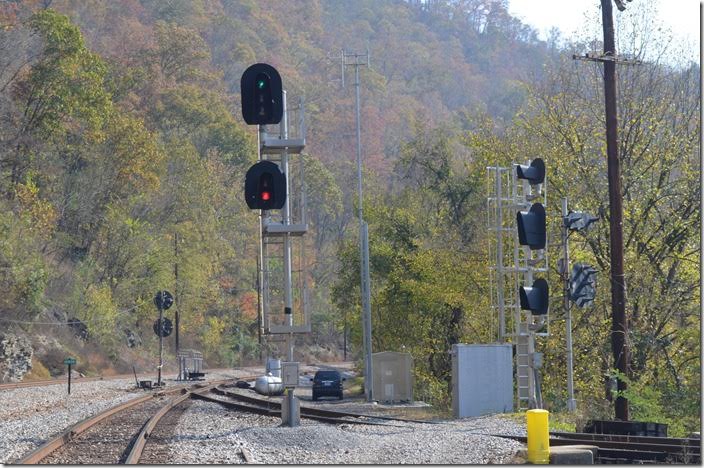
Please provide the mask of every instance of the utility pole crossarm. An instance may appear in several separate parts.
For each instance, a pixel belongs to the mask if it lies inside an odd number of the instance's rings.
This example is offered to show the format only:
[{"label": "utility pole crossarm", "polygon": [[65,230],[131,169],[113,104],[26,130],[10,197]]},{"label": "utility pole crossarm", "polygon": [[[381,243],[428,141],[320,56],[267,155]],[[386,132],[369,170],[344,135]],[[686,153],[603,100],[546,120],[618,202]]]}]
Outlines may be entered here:
[{"label": "utility pole crossarm", "polygon": [[624,58],[621,58],[615,55],[605,55],[607,54],[597,56],[587,53],[581,56],[573,54],[571,59],[576,60],[598,62],[604,63],[609,62],[625,65],[640,65],[644,63],[641,60]]}]

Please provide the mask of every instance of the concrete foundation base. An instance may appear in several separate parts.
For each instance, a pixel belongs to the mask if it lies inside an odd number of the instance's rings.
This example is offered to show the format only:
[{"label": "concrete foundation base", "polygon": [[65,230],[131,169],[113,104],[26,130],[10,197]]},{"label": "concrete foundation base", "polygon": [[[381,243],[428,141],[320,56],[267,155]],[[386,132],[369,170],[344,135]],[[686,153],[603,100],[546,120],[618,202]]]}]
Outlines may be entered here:
[{"label": "concrete foundation base", "polygon": [[556,446],[550,447],[550,464],[565,465],[584,465],[593,464],[598,452],[598,448],[596,446],[586,445],[565,445],[563,446]]}]

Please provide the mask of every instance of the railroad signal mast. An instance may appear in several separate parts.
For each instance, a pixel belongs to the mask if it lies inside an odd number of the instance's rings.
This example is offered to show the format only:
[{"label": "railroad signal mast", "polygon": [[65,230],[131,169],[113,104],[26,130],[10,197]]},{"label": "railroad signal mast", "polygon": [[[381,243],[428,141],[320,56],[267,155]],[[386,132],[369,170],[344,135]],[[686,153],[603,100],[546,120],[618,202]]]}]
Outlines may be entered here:
[{"label": "railroad signal mast", "polygon": [[159,388],[162,384],[163,352],[163,338],[169,336],[172,331],[172,325],[169,319],[163,317],[163,311],[168,309],[174,304],[173,296],[167,291],[158,291],[154,298],[154,303],[159,312],[159,319],[153,323],[153,329],[159,338],[159,360],[157,381],[157,385]]},{"label": "railroad signal mast", "polygon": [[542,364],[542,353],[535,352],[535,337],[549,335],[549,288],[545,278],[533,278],[537,274],[545,275],[548,270],[546,215],[544,206],[547,202],[547,185],[543,159],[537,158],[526,165],[512,163],[510,167],[487,167],[487,220],[488,228],[493,234],[490,238],[490,282],[492,309],[496,311],[496,335],[499,342],[512,342],[516,348],[517,407],[521,409],[542,407],[539,371]]},{"label": "railroad signal mast", "polygon": [[596,270],[588,265],[579,263],[575,264],[570,274],[569,251],[568,241],[570,233],[587,230],[591,224],[601,218],[584,213],[568,211],[568,198],[562,198],[562,223],[561,230],[563,258],[558,261],[558,271],[563,282],[563,303],[565,312],[567,373],[567,409],[572,412],[576,411],[576,400],[574,396],[573,361],[572,324],[570,301],[574,301],[579,307],[585,307],[591,305],[595,299],[596,289]]},{"label": "railroad signal mast", "polygon": [[[246,174],[244,192],[245,200],[249,208],[260,210],[260,236],[258,284],[260,303],[261,332],[266,343],[285,342],[288,350],[287,361],[293,362],[294,334],[311,332],[311,328],[307,306],[306,273],[304,258],[304,235],[307,231],[305,208],[304,162],[301,153],[305,146],[304,106],[301,99],[296,109],[287,108],[287,95],[278,71],[268,64],[259,63],[251,66],[243,73],[241,80],[242,112],[246,124],[258,126],[258,162],[251,167]],[[290,427],[296,424],[297,418],[293,413],[293,408],[297,407],[292,388],[288,391],[288,413],[282,411],[282,415]],[[296,238],[300,241],[298,252],[298,269],[293,269],[293,242]],[[278,132],[268,132],[268,124],[279,124]],[[292,163],[292,155],[298,155],[297,165]],[[281,210],[276,214],[272,214],[272,210]],[[290,122],[296,123],[293,127],[289,127]]]}]

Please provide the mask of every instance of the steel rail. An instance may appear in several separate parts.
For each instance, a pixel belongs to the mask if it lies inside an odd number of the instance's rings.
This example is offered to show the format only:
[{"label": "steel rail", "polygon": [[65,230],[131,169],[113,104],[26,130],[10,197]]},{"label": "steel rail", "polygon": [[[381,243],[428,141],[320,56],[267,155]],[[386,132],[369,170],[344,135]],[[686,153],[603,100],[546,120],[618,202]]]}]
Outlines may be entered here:
[{"label": "steel rail", "polygon": [[[67,378],[60,378],[18,382],[0,383],[0,391],[27,387],[37,387],[62,384],[67,384]],[[134,379],[134,373],[130,373],[128,374],[120,374],[108,376],[80,377],[72,377],[72,383],[78,383],[108,380]],[[229,372],[235,369],[220,368],[215,369],[208,369],[208,372],[215,373]],[[153,373],[137,373],[138,377],[143,378],[153,376]],[[233,377],[234,380],[247,379],[251,377]]]},{"label": "steel rail", "polygon": [[37,464],[43,459],[59,448],[70,442],[75,437],[96,424],[117,413],[147,401],[158,396],[171,393],[166,391],[135,398],[90,417],[71,426],[60,434],[52,438],[15,462],[15,464]]},{"label": "steel rail", "polygon": [[[239,410],[267,416],[281,417],[281,409],[272,409],[264,407],[265,401],[259,406],[223,400],[204,394],[192,394],[192,398],[220,404],[231,409]],[[339,414],[334,417],[311,414],[306,414],[301,406],[301,416],[306,418],[328,423],[339,424],[375,425],[393,427],[403,427],[403,426],[371,421],[365,421],[342,419],[343,415]],[[366,416],[372,418],[374,416]]]},{"label": "steel rail", "polygon": [[[603,434],[586,434],[591,437],[580,438],[581,433],[568,433],[570,437],[560,438],[551,435],[549,442],[551,446],[574,445],[592,445],[598,447],[598,458],[613,459],[624,459],[632,461],[665,462],[673,458],[689,463],[701,461],[699,446],[679,445],[665,440],[669,438],[646,438],[662,440],[653,442],[617,440],[612,440],[613,435]],[[501,434],[491,434],[498,437],[509,438],[527,444],[527,437]],[[688,441],[691,439],[674,439]],[[633,436],[619,436],[624,438]]]},{"label": "steel rail", "polygon": [[590,440],[601,440],[619,442],[631,442],[647,444],[658,444],[680,446],[685,446],[699,448],[701,447],[701,440],[693,438],[682,438],[666,437],[644,436],[613,434],[604,434],[569,432],[557,432],[551,431],[549,435],[564,438]]},{"label": "steel rail", "polygon": [[[56,436],[50,439],[29,453],[17,460],[14,464],[37,464],[56,450],[67,444],[77,436],[98,423],[120,412],[150,400],[150,399],[189,390],[184,387],[177,387],[172,389],[162,390],[129,400],[83,420],[71,426]],[[208,384],[199,383],[191,387],[202,388]],[[216,385],[226,381],[220,380],[212,383],[212,385]]]},{"label": "steel rail", "polygon": [[[195,395],[206,393],[224,381],[217,381],[210,383],[200,383],[195,385],[190,389],[181,389],[185,394],[173,398],[162,407],[158,412],[154,414],[144,426],[137,436],[133,445],[125,461],[125,464],[137,464],[139,461],[150,436],[161,419],[170,411],[183,402],[191,398]],[[248,380],[257,376],[246,376],[241,379]]]},{"label": "steel rail", "polygon": [[149,437],[161,418],[177,405],[190,398],[190,392],[186,391],[184,394],[171,399],[154,414],[144,426],[137,436],[133,445],[125,461],[125,464],[136,464],[138,463],[143,451]]},{"label": "steel rail", "polygon": [[[30,381],[4,383],[0,384],[0,390],[9,390],[19,388],[48,386],[50,385],[67,384],[67,378],[63,378],[61,379],[53,379]],[[76,378],[72,377],[72,383],[78,383],[112,379],[113,377],[108,378],[100,377],[80,377]],[[116,375],[114,378],[118,378]]]},{"label": "steel rail", "polygon": [[[335,417],[353,417],[358,418],[362,417],[393,421],[429,424],[438,424],[437,421],[418,420],[414,419],[400,418],[391,416],[375,415],[366,414],[324,409],[314,408],[306,406],[300,406],[301,415],[308,415],[334,418]],[[219,394],[255,404],[266,404],[274,408],[281,409],[281,403],[240,394],[225,390],[219,387],[215,387],[212,391]]]}]

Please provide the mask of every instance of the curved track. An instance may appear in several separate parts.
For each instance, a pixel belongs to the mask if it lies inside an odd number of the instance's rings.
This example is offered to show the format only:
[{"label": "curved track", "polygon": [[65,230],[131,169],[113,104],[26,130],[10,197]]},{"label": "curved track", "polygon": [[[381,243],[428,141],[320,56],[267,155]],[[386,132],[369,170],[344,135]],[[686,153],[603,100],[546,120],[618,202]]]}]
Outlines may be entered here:
[{"label": "curved track", "polygon": [[[229,391],[215,385],[209,392],[226,398],[225,400],[207,395],[206,391],[192,395],[195,398],[217,403],[232,409],[270,416],[281,416],[281,403],[277,401],[246,395],[236,392]],[[365,414],[300,406],[300,417],[307,418],[334,424],[393,425],[382,421],[430,424],[438,424],[434,421],[419,420],[377,415],[369,415]]]},{"label": "curved track", "polygon": [[48,441],[16,462],[18,464],[102,464],[137,463],[150,435],[163,416],[190,397],[193,393],[206,392],[216,385],[226,381],[217,381],[206,384],[202,383],[188,387],[182,386],[167,390],[163,390],[136,398],[109,409],[74,425]]}]

